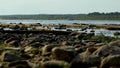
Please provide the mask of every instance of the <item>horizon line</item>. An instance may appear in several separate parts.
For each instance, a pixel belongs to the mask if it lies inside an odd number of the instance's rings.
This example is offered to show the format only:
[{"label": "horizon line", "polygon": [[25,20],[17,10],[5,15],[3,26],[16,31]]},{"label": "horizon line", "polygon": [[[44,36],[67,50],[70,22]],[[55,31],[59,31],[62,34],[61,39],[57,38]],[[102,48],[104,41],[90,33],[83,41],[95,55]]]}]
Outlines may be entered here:
[{"label": "horizon line", "polygon": [[[29,14],[23,14],[21,13],[21,14],[4,14],[2,15],[1,13],[0,16],[7,16],[7,15],[78,15],[78,14],[89,14],[89,13],[94,13],[94,12],[88,12],[88,13],[29,13]],[[98,13],[114,13],[118,11],[114,11],[114,12],[98,12]],[[120,13],[119,11],[118,13]],[[96,11],[97,12],[97,11]]]}]

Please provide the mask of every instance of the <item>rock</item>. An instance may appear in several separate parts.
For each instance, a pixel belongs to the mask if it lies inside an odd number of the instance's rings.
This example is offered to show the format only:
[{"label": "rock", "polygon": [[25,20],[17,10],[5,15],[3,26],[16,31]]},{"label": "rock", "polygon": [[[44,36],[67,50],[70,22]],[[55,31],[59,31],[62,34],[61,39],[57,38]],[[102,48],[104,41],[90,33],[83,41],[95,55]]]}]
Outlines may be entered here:
[{"label": "rock", "polygon": [[97,49],[93,47],[83,46],[79,48],[75,48],[75,49],[78,54],[84,52],[89,52],[91,55],[96,49],[97,51]]},{"label": "rock", "polygon": [[80,42],[82,41],[73,37],[70,37],[67,41],[67,45],[74,45],[82,43]]},{"label": "rock", "polygon": [[19,47],[19,43],[20,45],[19,41],[15,40],[12,41],[7,44],[10,46],[16,47]]},{"label": "rock", "polygon": [[120,40],[115,40],[117,41],[110,42],[109,45],[110,46],[116,46],[120,47]]},{"label": "rock", "polygon": [[3,61],[8,62],[19,60],[23,59],[19,56],[10,52],[11,51],[5,51],[5,53],[4,51],[0,57],[2,58],[0,58],[2,62]]},{"label": "rock", "polygon": [[111,46],[106,45],[99,47],[94,53],[93,51],[93,55],[97,55],[103,57],[105,57],[111,55],[120,54],[120,47],[115,46]]},{"label": "rock", "polygon": [[29,64],[31,68],[41,68],[41,63],[39,62],[32,62],[28,61],[28,65]]},{"label": "rock", "polygon": [[[25,52],[27,57],[27,55],[31,57],[32,57],[40,53],[40,52],[39,48],[34,48],[30,46],[26,46],[23,52]],[[24,53],[23,55],[25,55]]]},{"label": "rock", "polygon": [[75,68],[73,67],[82,68],[87,68],[93,66],[99,66],[100,65],[101,57],[100,57],[96,55],[92,55],[92,54],[95,49],[91,47],[92,48],[87,48],[86,51],[83,52],[78,54],[71,62],[70,64],[70,68]]},{"label": "rock", "polygon": [[67,62],[63,61],[45,61],[47,62],[43,62],[41,65],[41,68],[65,68],[66,67],[67,68],[68,64]]},{"label": "rock", "polygon": [[9,68],[32,68],[28,63],[27,61],[13,61],[15,62],[11,62],[9,65]]},{"label": "rock", "polygon": [[58,60],[63,60],[69,62],[76,56],[76,52],[75,52],[74,48],[68,47],[56,47],[52,49],[52,58]]},{"label": "rock", "polygon": [[42,51],[42,55],[48,55],[49,54],[50,55],[52,48],[56,46],[54,45],[46,45],[41,49]]},{"label": "rock", "polygon": [[10,62],[0,62],[0,68],[10,68],[8,67],[9,63]]},{"label": "rock", "polygon": [[15,51],[21,50],[20,47],[15,48],[17,47],[5,47],[5,50],[17,50]]},{"label": "rock", "polygon": [[85,44],[88,46],[94,46],[95,44],[95,42],[89,42]]},{"label": "rock", "polygon": [[40,59],[41,62],[49,61],[50,59],[50,57],[45,56],[41,56]]},{"label": "rock", "polygon": [[31,44],[30,45],[35,48],[40,48],[38,47],[43,46],[45,45],[38,43],[40,42],[35,42]]},{"label": "rock", "polygon": [[71,62],[70,64],[70,68],[86,68],[95,66],[99,67],[101,59],[101,57],[94,55],[84,56],[81,54],[80,54],[74,58]]},{"label": "rock", "polygon": [[105,45],[105,43],[96,43],[95,46],[97,47]]},{"label": "rock", "polygon": [[120,67],[120,55],[111,55],[109,56],[104,58],[101,62],[100,68],[110,68],[110,66],[113,66]]},{"label": "rock", "polygon": [[28,52],[32,50],[33,48],[30,46],[26,46],[24,50],[26,52]]},{"label": "rock", "polygon": [[87,34],[85,33],[80,33],[76,35],[75,38],[77,38],[81,39]]}]

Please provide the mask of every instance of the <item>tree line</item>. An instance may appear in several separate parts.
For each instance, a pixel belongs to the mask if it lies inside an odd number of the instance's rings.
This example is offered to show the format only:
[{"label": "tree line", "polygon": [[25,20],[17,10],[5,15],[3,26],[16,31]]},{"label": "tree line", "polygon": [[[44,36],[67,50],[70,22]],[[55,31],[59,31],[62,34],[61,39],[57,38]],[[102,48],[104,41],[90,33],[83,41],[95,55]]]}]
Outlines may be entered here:
[{"label": "tree line", "polygon": [[105,13],[95,12],[91,12],[93,13],[83,14],[43,14],[29,15],[0,15],[0,19],[28,19],[43,20],[120,20],[120,12],[115,12]]}]

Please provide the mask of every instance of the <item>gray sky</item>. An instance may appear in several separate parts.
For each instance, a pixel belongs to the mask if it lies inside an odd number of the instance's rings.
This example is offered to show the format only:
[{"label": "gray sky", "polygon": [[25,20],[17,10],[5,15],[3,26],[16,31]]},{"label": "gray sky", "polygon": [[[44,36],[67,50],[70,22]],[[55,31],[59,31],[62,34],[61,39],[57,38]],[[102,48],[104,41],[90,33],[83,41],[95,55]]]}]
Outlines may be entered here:
[{"label": "gray sky", "polygon": [[0,15],[4,15],[19,14],[77,14],[82,13],[97,12],[120,12],[120,0],[0,0]]}]

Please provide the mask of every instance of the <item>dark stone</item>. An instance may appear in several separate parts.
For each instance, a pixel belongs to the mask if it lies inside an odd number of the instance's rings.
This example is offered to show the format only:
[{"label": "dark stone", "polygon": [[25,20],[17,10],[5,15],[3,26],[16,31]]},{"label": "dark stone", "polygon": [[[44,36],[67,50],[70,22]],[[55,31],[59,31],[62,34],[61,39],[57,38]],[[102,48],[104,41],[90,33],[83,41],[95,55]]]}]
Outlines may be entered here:
[{"label": "dark stone", "polygon": [[12,67],[17,68],[32,68],[28,63],[27,61],[13,61],[15,62],[11,62],[9,65],[10,68]]}]

